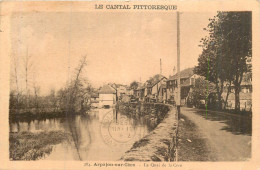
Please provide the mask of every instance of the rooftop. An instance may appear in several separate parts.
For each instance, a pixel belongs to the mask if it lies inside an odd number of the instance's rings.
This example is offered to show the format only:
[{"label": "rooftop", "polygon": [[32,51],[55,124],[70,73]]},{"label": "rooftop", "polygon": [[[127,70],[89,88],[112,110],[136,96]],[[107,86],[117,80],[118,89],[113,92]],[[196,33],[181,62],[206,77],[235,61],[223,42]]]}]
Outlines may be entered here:
[{"label": "rooftop", "polygon": [[148,80],[147,81],[147,85],[148,87],[152,87],[158,83],[164,78],[167,79],[166,77],[160,74],[158,74],[152,77]]},{"label": "rooftop", "polygon": [[[193,73],[194,68],[195,67],[191,68],[188,68],[181,71],[180,72],[180,77],[183,78],[188,78],[192,76],[193,74],[194,76],[194,71]],[[169,80],[175,80],[179,77],[177,77],[177,72],[175,75],[171,76],[169,76]]]},{"label": "rooftop", "polygon": [[116,92],[116,90],[112,87],[109,85],[105,85],[99,90],[99,94],[115,94]]}]

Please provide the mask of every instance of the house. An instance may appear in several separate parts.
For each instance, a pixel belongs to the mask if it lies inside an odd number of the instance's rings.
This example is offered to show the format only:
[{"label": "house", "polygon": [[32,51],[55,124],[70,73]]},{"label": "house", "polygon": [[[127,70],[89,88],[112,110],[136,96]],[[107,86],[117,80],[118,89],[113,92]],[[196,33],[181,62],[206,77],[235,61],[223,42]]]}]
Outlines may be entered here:
[{"label": "house", "polygon": [[136,89],[133,89],[133,96],[137,99],[141,98],[140,97],[140,87],[142,87],[142,83],[138,82],[137,83],[138,85]]},{"label": "house", "polygon": [[124,95],[128,94],[127,93],[127,86],[126,85],[116,84],[115,85],[117,93],[117,97],[120,99],[122,99]]},{"label": "house", "polygon": [[[252,111],[252,93],[246,93],[240,92],[239,96],[240,100],[240,110],[251,111]],[[228,97],[226,109],[235,109],[235,95],[234,93],[230,93]]]},{"label": "house", "polygon": [[90,96],[90,103],[92,107],[98,107],[99,105],[99,94],[97,93],[92,93]]},{"label": "house", "polygon": [[104,85],[99,91],[99,105],[100,109],[102,107],[110,107],[114,105],[115,103],[116,105],[116,90],[112,87],[109,85]]},{"label": "house", "polygon": [[[252,58],[250,57],[248,57],[246,61],[247,66],[249,70],[248,72],[243,74],[243,78],[241,83],[240,86],[240,91],[239,95],[240,103],[240,110],[251,111],[252,111],[252,70],[251,72],[252,66]],[[231,84],[231,91],[228,97],[227,102],[227,109],[235,109],[235,86]],[[225,86],[222,95],[223,100],[224,99],[226,99],[228,88],[229,87]]]},{"label": "house", "polygon": [[159,87],[161,87],[164,83],[166,86],[167,79],[166,77],[160,74],[158,74],[154,76],[148,80],[147,81],[147,86],[146,84],[143,94],[144,92],[144,96],[146,99],[146,101],[159,101]]},{"label": "house", "polygon": [[[201,77],[193,73],[194,68],[188,68],[181,71],[180,70],[180,75],[181,93],[181,105],[185,105],[187,102],[187,98],[190,91],[192,91],[192,87],[194,86],[196,78]],[[177,84],[178,74],[176,74],[174,75],[169,77],[169,78],[167,81],[167,100],[173,100],[176,102],[175,100],[177,95],[177,89],[178,91]]]},{"label": "house", "polygon": [[[239,100],[240,98],[240,110],[251,111],[252,109],[252,76],[250,72],[244,74],[240,87]],[[231,85],[231,91],[228,97],[227,102],[227,109],[235,109],[235,89],[234,85]],[[224,90],[222,96],[223,99],[226,99],[227,93],[227,87],[224,87]]]},{"label": "house", "polygon": [[137,97],[139,101],[144,101],[144,97],[145,85],[141,85],[135,90],[137,91],[136,94],[137,94],[136,99]]},{"label": "house", "polygon": [[133,96],[134,94],[134,90],[129,87],[128,87],[126,91],[126,95],[129,96]]},{"label": "house", "polygon": [[127,94],[127,86],[125,85],[120,84],[110,83],[111,84],[107,84],[109,85],[116,90],[116,101],[121,100],[123,96]]},{"label": "house", "polygon": [[167,93],[166,82],[165,84],[161,84],[160,88],[159,86],[158,98],[158,102],[165,103],[167,100]]},{"label": "house", "polygon": [[91,96],[91,102],[95,102],[99,100],[99,94],[95,93],[92,93]]},{"label": "house", "polygon": [[[188,96],[193,90],[193,88],[195,84],[195,80],[201,76],[194,74],[193,69],[194,68],[187,68],[180,72],[181,82],[180,80],[181,86],[181,105],[186,105]],[[240,110],[242,110],[251,111],[252,107],[252,77],[250,72],[244,74],[243,79],[241,83],[240,98]],[[170,99],[176,100],[175,99],[177,95],[177,74],[174,75],[169,77],[168,81],[167,82],[167,100]],[[229,95],[227,100],[227,104],[226,108],[229,109],[234,109],[235,107],[235,96],[234,85],[231,85],[231,91]],[[223,101],[225,101],[227,94],[227,84],[225,83],[223,91],[222,96]],[[216,93],[214,89],[211,94]],[[211,85],[214,86],[214,84]]]}]

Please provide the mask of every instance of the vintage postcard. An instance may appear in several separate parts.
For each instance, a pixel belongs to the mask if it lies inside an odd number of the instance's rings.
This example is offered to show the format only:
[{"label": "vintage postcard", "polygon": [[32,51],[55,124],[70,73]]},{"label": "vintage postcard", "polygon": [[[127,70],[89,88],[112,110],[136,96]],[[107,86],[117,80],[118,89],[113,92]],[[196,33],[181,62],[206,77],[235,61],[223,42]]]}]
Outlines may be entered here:
[{"label": "vintage postcard", "polygon": [[1,1],[0,6],[0,78],[1,128],[0,132],[1,162],[0,169],[152,169],[260,169],[259,138],[259,66],[259,1],[185,1]]}]

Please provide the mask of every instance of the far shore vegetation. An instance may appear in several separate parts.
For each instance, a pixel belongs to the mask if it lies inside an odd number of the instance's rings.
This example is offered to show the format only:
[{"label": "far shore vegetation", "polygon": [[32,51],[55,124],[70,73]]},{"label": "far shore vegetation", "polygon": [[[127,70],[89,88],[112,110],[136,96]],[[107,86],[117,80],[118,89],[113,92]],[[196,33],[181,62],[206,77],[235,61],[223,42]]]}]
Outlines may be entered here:
[{"label": "far shore vegetation", "polygon": [[[13,58],[14,65],[14,69],[12,73],[11,80],[13,87],[10,92],[9,107],[9,119],[12,121],[31,119],[53,118],[57,117],[66,116],[77,114],[87,111],[90,107],[89,101],[92,93],[94,93],[94,89],[88,82],[84,76],[83,72],[86,67],[87,61],[86,56],[83,56],[79,62],[78,66],[75,69],[75,71],[70,80],[64,87],[58,90],[51,89],[48,95],[40,95],[40,87],[37,83],[32,77],[36,76],[33,69],[30,57],[26,56],[25,58],[24,69],[25,74],[24,82],[19,82],[22,81],[18,78],[16,58]],[[24,84],[24,88],[21,88],[20,84]]]}]

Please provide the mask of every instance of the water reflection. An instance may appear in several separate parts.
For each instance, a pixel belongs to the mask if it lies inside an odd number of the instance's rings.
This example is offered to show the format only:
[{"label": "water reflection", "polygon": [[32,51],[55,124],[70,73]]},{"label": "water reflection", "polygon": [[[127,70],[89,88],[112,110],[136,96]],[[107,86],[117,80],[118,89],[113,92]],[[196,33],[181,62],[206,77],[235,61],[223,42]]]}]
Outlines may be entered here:
[{"label": "water reflection", "polygon": [[110,109],[99,109],[93,110],[84,115],[79,115],[72,117],[30,121],[26,122],[14,122],[10,124],[10,131],[15,132],[28,131],[33,133],[37,132],[55,130],[62,130],[71,132],[71,139],[54,146],[52,152],[47,156],[41,159],[48,160],[87,160],[104,161],[117,160],[128,150],[132,147],[133,143],[148,134],[151,129],[149,126],[149,121],[144,117],[134,117],[130,115],[125,115],[112,108]]}]

